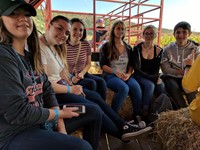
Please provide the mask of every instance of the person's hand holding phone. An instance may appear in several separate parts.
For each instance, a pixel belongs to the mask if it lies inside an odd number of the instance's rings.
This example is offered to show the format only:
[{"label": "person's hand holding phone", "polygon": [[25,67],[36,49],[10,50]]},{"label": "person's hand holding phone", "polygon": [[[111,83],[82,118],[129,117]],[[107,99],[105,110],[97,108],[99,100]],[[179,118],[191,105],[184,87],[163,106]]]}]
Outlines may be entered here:
[{"label": "person's hand holding phone", "polygon": [[84,105],[78,104],[67,104],[62,107],[67,108],[75,108],[77,109],[73,109],[73,111],[79,114],[83,114],[86,113],[86,107]]},{"label": "person's hand holding phone", "polygon": [[75,112],[80,108],[76,107],[67,107],[63,106],[63,107],[60,111],[60,117],[63,118],[69,118],[78,117],[79,115],[79,113]]}]

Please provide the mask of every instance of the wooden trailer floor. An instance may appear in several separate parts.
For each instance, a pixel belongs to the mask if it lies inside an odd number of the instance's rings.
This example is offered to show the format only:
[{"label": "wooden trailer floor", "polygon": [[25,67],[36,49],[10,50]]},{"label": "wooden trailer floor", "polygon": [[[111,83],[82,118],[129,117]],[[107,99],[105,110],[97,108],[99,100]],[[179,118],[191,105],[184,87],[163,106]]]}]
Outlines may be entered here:
[{"label": "wooden trailer floor", "polygon": [[[101,139],[99,145],[99,149],[97,150],[159,150],[159,147],[158,149],[156,145],[153,141],[152,138],[153,137],[149,135],[149,136],[142,137],[139,139],[132,140],[132,141],[128,143],[124,143],[120,140],[114,137],[107,135],[107,138],[105,134],[102,134]],[[107,142],[108,141],[110,142]]]}]

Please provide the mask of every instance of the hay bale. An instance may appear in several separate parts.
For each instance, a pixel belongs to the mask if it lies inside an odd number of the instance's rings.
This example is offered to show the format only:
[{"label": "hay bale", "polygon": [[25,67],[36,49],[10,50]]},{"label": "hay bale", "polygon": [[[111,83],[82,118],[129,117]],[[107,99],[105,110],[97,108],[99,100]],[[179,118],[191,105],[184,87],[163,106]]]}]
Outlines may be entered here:
[{"label": "hay bale", "polygon": [[82,128],[78,130],[77,130],[70,134],[71,135],[76,137],[79,138],[83,139],[83,129]]},{"label": "hay bale", "polygon": [[88,73],[93,74],[102,74],[103,71],[102,70],[99,65],[98,67],[96,62],[91,62],[91,66],[88,71]]},{"label": "hay bale", "polygon": [[[131,100],[129,96],[127,96],[119,112],[119,115],[124,119],[128,121],[133,119],[133,106]],[[111,107],[112,100],[115,93],[111,90],[108,88],[107,91],[107,95],[106,93],[107,98],[106,99],[106,103],[108,103]]]},{"label": "hay bale", "polygon": [[183,108],[183,109],[164,112],[159,115],[158,119],[155,123],[155,131],[154,129],[155,135],[155,139],[159,145],[160,149],[167,150],[199,150],[200,148],[200,127],[191,120],[188,108]]}]

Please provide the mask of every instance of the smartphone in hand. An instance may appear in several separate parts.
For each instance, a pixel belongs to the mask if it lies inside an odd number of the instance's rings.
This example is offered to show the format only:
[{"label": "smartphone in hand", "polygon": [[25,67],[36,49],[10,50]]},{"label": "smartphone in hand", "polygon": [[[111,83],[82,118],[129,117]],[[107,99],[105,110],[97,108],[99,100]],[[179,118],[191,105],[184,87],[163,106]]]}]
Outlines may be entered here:
[{"label": "smartphone in hand", "polygon": [[73,112],[75,112],[81,114],[87,113],[86,112],[86,107],[84,105],[74,104],[65,104],[67,105],[63,105],[63,107],[77,107],[78,109]]}]

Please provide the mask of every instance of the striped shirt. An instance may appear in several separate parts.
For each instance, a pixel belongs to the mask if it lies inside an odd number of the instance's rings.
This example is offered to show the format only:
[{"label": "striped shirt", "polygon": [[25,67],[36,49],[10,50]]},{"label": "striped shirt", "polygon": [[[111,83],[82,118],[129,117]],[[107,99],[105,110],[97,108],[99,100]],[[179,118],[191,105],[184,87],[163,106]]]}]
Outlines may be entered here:
[{"label": "striped shirt", "polygon": [[81,72],[84,67],[86,66],[87,60],[87,56],[91,55],[91,46],[89,42],[87,41],[81,41],[81,45],[79,57],[78,58],[77,63],[74,61],[76,61],[79,49],[79,44],[77,45],[70,45],[67,41],[67,63],[69,72],[72,74]]}]

